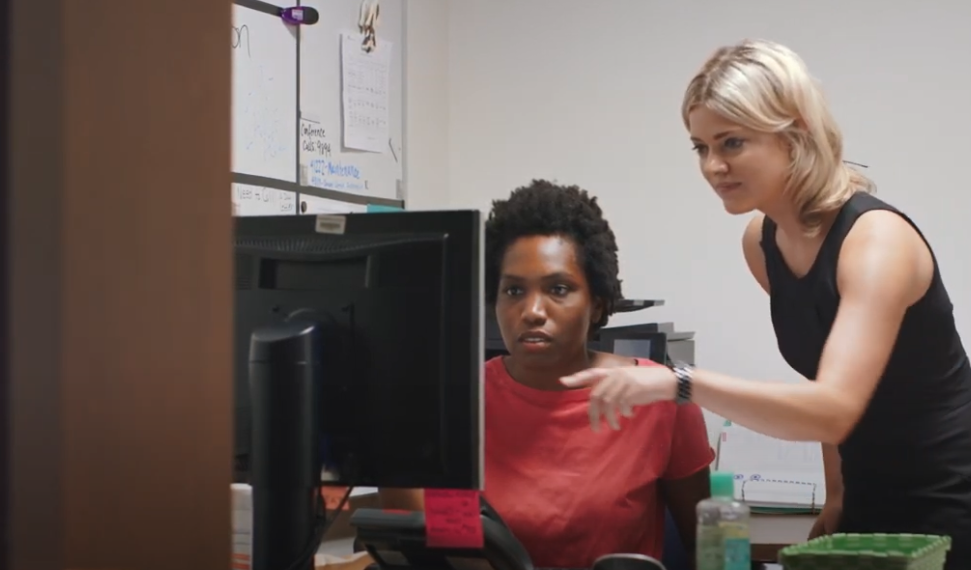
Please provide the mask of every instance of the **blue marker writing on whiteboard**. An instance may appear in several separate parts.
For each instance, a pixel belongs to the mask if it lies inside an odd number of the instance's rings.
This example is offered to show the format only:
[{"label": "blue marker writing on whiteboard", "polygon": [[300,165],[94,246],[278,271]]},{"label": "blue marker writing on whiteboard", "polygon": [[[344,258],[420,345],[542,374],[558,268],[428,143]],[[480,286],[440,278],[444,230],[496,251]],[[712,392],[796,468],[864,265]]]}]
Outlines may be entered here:
[{"label": "blue marker writing on whiteboard", "polygon": [[317,23],[319,19],[319,13],[316,9],[309,7],[298,7],[281,8],[280,12],[280,16],[287,24],[294,25],[311,25]]}]

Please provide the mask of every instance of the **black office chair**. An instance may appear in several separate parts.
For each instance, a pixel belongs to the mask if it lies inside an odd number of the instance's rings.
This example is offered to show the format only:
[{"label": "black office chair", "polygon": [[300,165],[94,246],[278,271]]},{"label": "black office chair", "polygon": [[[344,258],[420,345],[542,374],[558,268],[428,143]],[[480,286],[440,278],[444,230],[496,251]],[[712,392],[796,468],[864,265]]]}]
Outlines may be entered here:
[{"label": "black office chair", "polygon": [[668,570],[689,570],[689,564],[688,553],[681,538],[677,527],[669,510],[665,509],[665,533],[664,548],[662,562]]}]

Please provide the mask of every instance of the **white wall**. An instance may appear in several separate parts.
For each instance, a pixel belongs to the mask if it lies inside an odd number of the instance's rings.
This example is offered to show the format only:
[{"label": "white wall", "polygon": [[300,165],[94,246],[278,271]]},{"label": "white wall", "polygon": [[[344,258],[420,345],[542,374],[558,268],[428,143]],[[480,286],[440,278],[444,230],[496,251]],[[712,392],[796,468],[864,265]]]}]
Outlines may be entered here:
[{"label": "white wall", "polygon": [[[746,271],[739,246],[744,219],[728,216],[703,182],[679,116],[680,99],[687,81],[715,47],[747,37],[764,37],[785,43],[800,53],[823,82],[847,138],[847,158],[868,165],[882,197],[906,210],[924,230],[936,249],[965,338],[971,339],[971,272],[962,265],[962,251],[971,241],[967,220],[971,207],[967,168],[971,155],[971,5],[941,0],[890,3],[873,1],[798,3],[754,0],[663,3],[636,0],[503,0],[448,2],[410,0],[408,38],[429,52],[446,49],[448,60],[444,82],[440,54],[427,56],[432,70],[418,71],[417,59],[408,57],[409,199],[423,207],[447,196],[449,206],[489,209],[490,201],[537,176],[581,185],[598,195],[619,239],[625,292],[628,297],[664,298],[669,305],[615,321],[673,320],[680,329],[696,331],[698,364],[745,377],[790,380],[796,377],[777,353],[769,319],[767,299]],[[414,5],[425,5],[427,21],[418,28]],[[413,84],[418,73],[429,77],[424,88]],[[447,36],[439,29],[447,3]]]},{"label": "white wall", "polygon": [[448,202],[448,143],[449,139],[448,118],[449,83],[448,68],[449,2],[438,0],[407,0],[405,7],[404,75],[405,79],[404,102],[404,127],[405,131],[404,172],[407,181],[405,197],[408,208],[417,210],[443,208]]}]

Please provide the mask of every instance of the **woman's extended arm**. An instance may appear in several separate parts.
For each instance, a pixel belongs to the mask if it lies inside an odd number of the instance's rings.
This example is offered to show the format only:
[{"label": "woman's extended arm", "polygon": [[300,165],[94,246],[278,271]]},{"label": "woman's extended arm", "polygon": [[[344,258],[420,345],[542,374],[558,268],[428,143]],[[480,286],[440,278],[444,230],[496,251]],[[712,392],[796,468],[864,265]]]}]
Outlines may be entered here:
[{"label": "woman's extended arm", "polygon": [[896,213],[885,211],[872,211],[860,217],[847,237],[841,249],[837,273],[840,301],[839,310],[823,351],[816,381],[799,383],[754,383],[707,371],[695,371],[692,397],[700,405],[754,430],[779,438],[837,444],[847,436],[864,412],[889,359],[906,310],[924,295],[933,275],[933,260],[925,243],[909,223]]},{"label": "woman's extended arm", "polygon": [[[921,237],[902,217],[890,211],[870,211],[859,218],[841,248],[836,280],[841,298],[838,313],[822,354],[816,381],[799,383],[753,382],[706,370],[693,371],[692,396],[694,402],[724,417],[763,434],[783,439],[817,441],[830,444],[841,443],[862,416],[885,369],[907,309],[925,294],[933,275],[933,258]],[[568,386],[591,385],[591,413],[598,417],[602,410],[611,410],[673,398],[676,392],[676,379],[671,371],[645,369],[586,370],[563,380]]]}]

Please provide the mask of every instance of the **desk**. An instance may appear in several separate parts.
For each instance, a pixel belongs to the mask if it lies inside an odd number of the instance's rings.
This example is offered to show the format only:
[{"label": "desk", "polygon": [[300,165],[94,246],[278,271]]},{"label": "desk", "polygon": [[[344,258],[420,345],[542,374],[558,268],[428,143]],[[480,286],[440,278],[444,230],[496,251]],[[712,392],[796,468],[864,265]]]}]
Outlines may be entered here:
[{"label": "desk", "polygon": [[779,550],[792,544],[806,542],[817,515],[775,515],[753,514],[750,523],[750,537],[753,562],[776,562]]},{"label": "desk", "polygon": [[[753,514],[750,523],[752,562],[776,562],[780,549],[793,544],[806,542],[817,515],[777,515]],[[352,552],[353,530],[348,523],[349,511],[340,514],[328,534],[328,540],[323,543],[320,552],[338,555],[346,555]],[[363,507],[378,508],[376,493],[352,497],[350,511]]]}]

